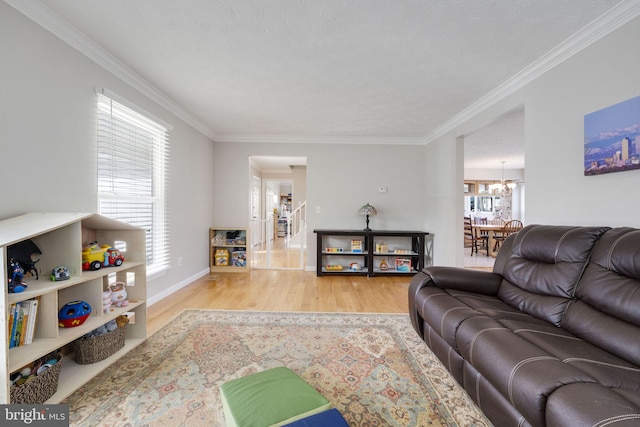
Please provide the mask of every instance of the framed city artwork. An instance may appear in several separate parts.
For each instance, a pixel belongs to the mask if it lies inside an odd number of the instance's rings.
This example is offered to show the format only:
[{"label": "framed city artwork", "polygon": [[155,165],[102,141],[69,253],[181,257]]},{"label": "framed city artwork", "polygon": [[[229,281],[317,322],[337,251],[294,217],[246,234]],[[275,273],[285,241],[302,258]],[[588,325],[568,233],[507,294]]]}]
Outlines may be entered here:
[{"label": "framed city artwork", "polygon": [[629,170],[640,169],[640,96],[591,113],[584,116],[584,175],[598,175]]}]

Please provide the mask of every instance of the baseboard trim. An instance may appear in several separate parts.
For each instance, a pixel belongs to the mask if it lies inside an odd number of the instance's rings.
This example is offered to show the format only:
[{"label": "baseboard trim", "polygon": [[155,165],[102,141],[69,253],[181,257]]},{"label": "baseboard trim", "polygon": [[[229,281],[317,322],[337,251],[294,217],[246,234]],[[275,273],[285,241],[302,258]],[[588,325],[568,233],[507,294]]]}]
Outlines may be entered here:
[{"label": "baseboard trim", "polygon": [[147,299],[147,306],[149,307],[174,293],[198,279],[206,275],[210,274],[209,268],[207,268],[187,278],[175,285],[165,290],[154,296]]}]

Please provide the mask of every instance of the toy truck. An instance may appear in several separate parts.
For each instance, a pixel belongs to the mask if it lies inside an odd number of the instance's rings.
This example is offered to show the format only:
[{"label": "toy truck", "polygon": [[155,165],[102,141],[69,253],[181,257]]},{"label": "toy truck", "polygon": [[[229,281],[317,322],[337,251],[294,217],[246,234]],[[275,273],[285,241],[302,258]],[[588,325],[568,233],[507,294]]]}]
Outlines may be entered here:
[{"label": "toy truck", "polygon": [[113,248],[109,245],[98,245],[96,241],[87,246],[82,252],[82,270],[97,270],[103,267],[110,266],[120,266],[124,261],[124,257],[119,250]]}]

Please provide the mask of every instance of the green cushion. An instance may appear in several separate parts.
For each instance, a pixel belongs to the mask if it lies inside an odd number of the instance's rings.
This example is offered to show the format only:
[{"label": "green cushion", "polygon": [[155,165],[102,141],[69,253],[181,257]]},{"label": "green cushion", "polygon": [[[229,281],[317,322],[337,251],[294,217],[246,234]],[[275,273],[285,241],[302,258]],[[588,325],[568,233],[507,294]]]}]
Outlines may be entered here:
[{"label": "green cushion", "polygon": [[280,426],[331,408],[330,402],[316,390],[288,368],[278,367],[227,382],[221,385],[220,389],[225,417],[228,427],[257,427]]}]

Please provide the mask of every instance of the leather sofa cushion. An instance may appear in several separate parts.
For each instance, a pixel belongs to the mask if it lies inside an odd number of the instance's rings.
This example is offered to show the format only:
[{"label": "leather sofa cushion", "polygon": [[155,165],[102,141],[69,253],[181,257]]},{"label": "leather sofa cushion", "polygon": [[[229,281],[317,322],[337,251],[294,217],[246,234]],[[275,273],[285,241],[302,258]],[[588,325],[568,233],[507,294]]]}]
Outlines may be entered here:
[{"label": "leather sofa cushion", "polygon": [[548,399],[546,414],[546,426],[598,426],[637,427],[640,423],[640,394],[623,390],[608,389],[598,384],[572,384],[560,388],[550,395]]},{"label": "leather sofa cushion", "polygon": [[[457,343],[463,358],[473,365],[480,375],[490,383],[533,425],[545,425],[545,409],[548,397],[557,389],[567,384],[578,383],[593,383],[597,381],[586,373],[569,364],[563,362],[552,354],[512,330],[502,322],[495,319],[477,317],[470,321],[464,322],[460,325],[457,335]],[[540,324],[521,322],[530,329],[538,327],[542,329],[552,327],[548,323],[542,322]]]},{"label": "leather sofa cushion", "polygon": [[535,317],[544,319],[559,327],[563,315],[569,302],[573,298],[575,287],[583,271],[590,254],[599,237],[610,228],[604,227],[586,227],[564,226],[529,225],[516,234],[512,236],[511,251],[497,256],[509,257],[504,262],[498,263],[501,271],[494,271],[505,278],[498,292],[498,296],[508,304]]},{"label": "leather sofa cushion", "polygon": [[562,324],[568,331],[640,367],[640,335],[638,331],[640,326],[640,230],[625,227],[613,229],[604,234],[594,249],[590,262],[576,289],[575,295],[576,301],[569,305]]},{"label": "leather sofa cushion", "polygon": [[432,286],[428,286],[421,289],[417,295],[414,303],[420,317],[442,338],[457,351],[456,334],[461,323],[470,318],[481,316],[496,318],[526,319],[533,322],[537,321],[529,315],[511,307],[495,297],[457,290],[443,289]]},{"label": "leather sofa cushion", "polygon": [[501,323],[516,334],[542,349],[559,360],[580,370],[604,386],[617,389],[640,390],[640,368],[575,336],[562,328],[557,328],[550,325],[532,324],[527,322],[507,320],[502,320]]},{"label": "leather sofa cushion", "polygon": [[[538,320],[520,319],[493,319],[477,317],[460,325],[457,334],[457,345],[463,358],[473,365],[480,375],[488,381],[521,413],[533,424],[543,425],[546,400],[555,393],[570,384],[597,383],[606,396],[610,393],[608,389],[616,391],[611,397],[621,401],[630,400],[620,396],[630,393],[637,395],[640,388],[640,369],[633,365],[587,342],[563,329]],[[556,424],[561,425],[583,425],[579,424]]]}]

